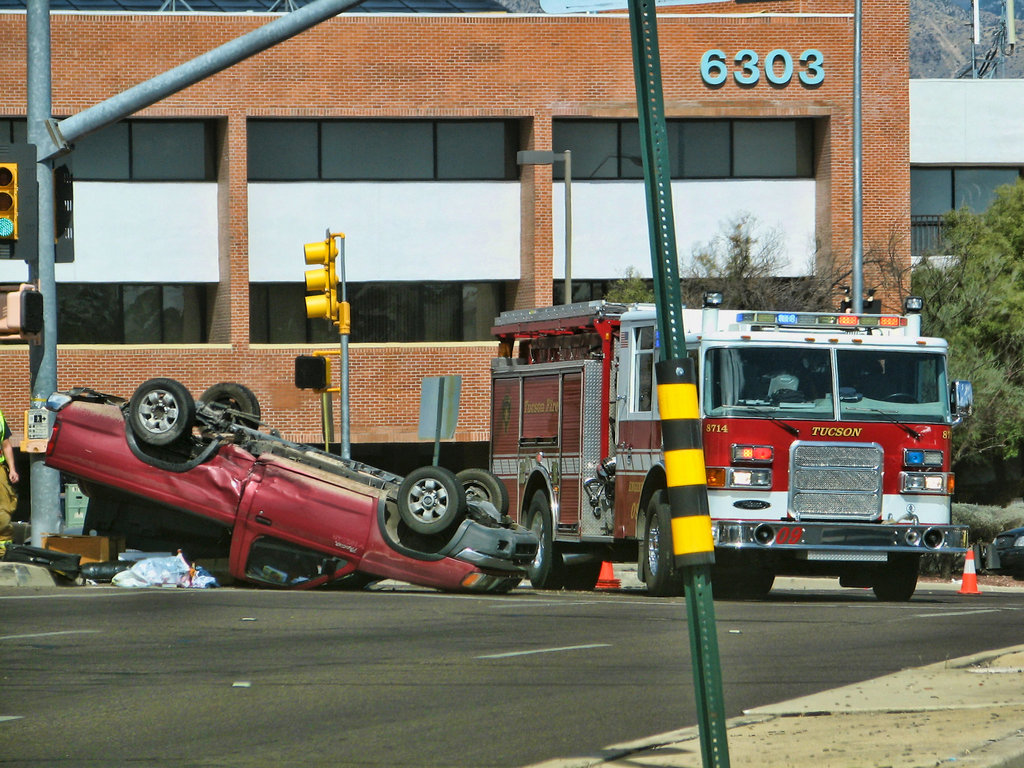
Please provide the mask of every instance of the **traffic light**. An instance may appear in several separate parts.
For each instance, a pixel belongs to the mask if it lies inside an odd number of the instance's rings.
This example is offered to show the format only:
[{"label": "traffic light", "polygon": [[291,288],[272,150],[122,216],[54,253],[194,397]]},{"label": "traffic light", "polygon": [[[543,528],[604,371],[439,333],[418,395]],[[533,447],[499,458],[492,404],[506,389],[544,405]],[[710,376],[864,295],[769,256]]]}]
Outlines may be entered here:
[{"label": "traffic light", "polygon": [[319,264],[319,269],[306,270],[305,274],[306,292],[315,294],[305,297],[307,318],[324,318],[337,322],[338,318],[337,283],[338,279],[335,262],[339,250],[334,238],[329,235],[324,241],[305,244],[304,249],[306,265]]},{"label": "traffic light", "polygon": [[0,259],[21,258],[34,261],[38,254],[37,233],[38,203],[36,174],[37,166],[35,145],[23,143],[19,144],[0,144]]},{"label": "traffic light", "polygon": [[13,341],[36,340],[43,329],[43,296],[31,283],[11,286],[0,286],[0,341]]},{"label": "traffic light", "polygon": [[18,237],[18,164],[13,162],[2,162],[0,166],[0,240],[16,241]]},{"label": "traffic light", "polygon": [[330,379],[330,372],[329,361],[324,356],[300,355],[295,358],[295,386],[300,389],[326,390]]}]

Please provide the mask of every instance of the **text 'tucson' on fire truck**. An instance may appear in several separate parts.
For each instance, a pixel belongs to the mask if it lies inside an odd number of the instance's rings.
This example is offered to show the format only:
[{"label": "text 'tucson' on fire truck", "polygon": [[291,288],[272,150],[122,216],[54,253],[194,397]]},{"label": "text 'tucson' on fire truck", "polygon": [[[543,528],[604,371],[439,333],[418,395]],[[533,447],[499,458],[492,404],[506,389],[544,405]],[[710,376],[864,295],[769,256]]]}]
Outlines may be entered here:
[{"label": "text 'tucson' on fire truck", "polygon": [[[695,358],[709,504],[715,547],[712,581],[716,597],[764,598],[778,575],[837,576],[843,586],[871,588],[881,600],[909,600],[915,589],[922,554],[954,555],[967,549],[967,527],[951,525],[951,432],[973,408],[971,383],[947,380],[947,343],[921,334],[920,299],[908,299],[904,315],[725,310],[719,294],[707,294],[704,309],[683,309],[688,354]],[[604,562],[637,562],[639,577],[652,595],[682,594],[682,576],[675,571],[654,369],[659,345],[655,306],[594,302],[504,312],[494,321],[500,356],[492,362],[491,469],[509,489],[510,513],[539,534],[542,546],[529,574],[535,588],[592,589]]]}]

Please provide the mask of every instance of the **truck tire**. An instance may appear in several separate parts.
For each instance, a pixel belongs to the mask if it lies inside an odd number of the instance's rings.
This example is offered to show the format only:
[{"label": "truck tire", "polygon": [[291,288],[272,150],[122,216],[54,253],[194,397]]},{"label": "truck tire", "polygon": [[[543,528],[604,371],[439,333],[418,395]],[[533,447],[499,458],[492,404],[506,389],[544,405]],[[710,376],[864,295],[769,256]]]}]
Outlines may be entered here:
[{"label": "truck tire", "polygon": [[451,471],[440,467],[424,466],[410,472],[400,484],[398,492],[398,507],[401,518],[409,528],[416,532],[427,535],[445,534],[465,518],[466,510],[466,496],[462,486]]},{"label": "truck tire", "polygon": [[501,515],[507,515],[509,506],[509,495],[504,483],[487,470],[476,468],[467,468],[457,473],[456,477],[464,489],[468,498],[478,498],[492,504]]},{"label": "truck tire", "polygon": [[551,511],[549,502],[545,492],[540,489],[533,494],[527,510],[526,526],[538,536],[539,546],[537,554],[533,562],[527,569],[529,578],[534,589],[545,590],[556,590],[564,587],[564,566],[560,555],[555,548],[553,536]]},{"label": "truck tire", "polygon": [[127,419],[128,425],[139,442],[154,446],[166,446],[191,433],[195,418],[195,402],[187,388],[182,384],[170,378],[155,378],[146,381],[135,390],[129,402]]},{"label": "truck tire", "polygon": [[245,425],[255,425],[259,422],[261,415],[260,405],[254,393],[247,387],[241,384],[228,382],[222,382],[209,387],[200,398],[200,402],[205,405],[211,406],[219,412],[230,410],[234,413],[224,414],[230,423]]},{"label": "truck tire", "polygon": [[645,580],[648,594],[661,597],[678,596],[684,594],[684,583],[681,575],[675,571],[671,538],[671,514],[663,491],[659,490],[652,495],[645,512],[643,548]]},{"label": "truck tire", "polygon": [[910,600],[916,589],[919,566],[919,555],[897,555],[890,557],[889,563],[878,571],[871,589],[880,601],[894,602],[905,602]]}]

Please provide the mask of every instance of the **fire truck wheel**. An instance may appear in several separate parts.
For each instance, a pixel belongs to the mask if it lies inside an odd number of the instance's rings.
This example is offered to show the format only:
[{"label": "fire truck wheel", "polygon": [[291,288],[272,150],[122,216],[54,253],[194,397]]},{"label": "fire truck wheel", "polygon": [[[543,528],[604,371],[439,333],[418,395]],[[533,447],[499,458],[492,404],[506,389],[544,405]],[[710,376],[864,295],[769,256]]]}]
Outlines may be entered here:
[{"label": "fire truck wheel", "polygon": [[398,507],[401,518],[410,529],[424,535],[444,534],[464,518],[466,511],[466,497],[465,492],[453,473],[441,467],[425,466],[412,471],[403,479],[398,492]]},{"label": "fire truck wheel", "polygon": [[261,412],[258,400],[253,392],[247,387],[241,384],[224,382],[213,385],[206,390],[199,399],[201,403],[214,409],[219,412],[233,411],[229,414],[225,414],[228,422],[250,426],[256,426],[260,420]]},{"label": "fire truck wheel", "polygon": [[457,473],[456,477],[466,492],[467,497],[480,499],[493,505],[501,515],[507,515],[509,506],[509,496],[505,485],[497,477],[487,470],[475,468],[468,468]]},{"label": "fire truck wheel", "polygon": [[902,602],[909,601],[916,589],[919,566],[919,555],[901,555],[892,558],[888,564],[879,570],[872,585],[872,590],[879,600],[890,602]]},{"label": "fire truck wheel", "polygon": [[168,378],[155,378],[146,381],[137,388],[129,401],[127,423],[137,440],[147,445],[166,447],[191,431],[195,418],[195,403],[190,392],[183,384]]},{"label": "fire truck wheel", "polygon": [[683,577],[674,570],[671,536],[671,514],[663,491],[657,491],[648,504],[645,516],[645,534],[643,542],[644,568],[648,594],[655,596],[677,596],[684,593]]},{"label": "fire truck wheel", "polygon": [[539,490],[534,493],[527,510],[526,525],[538,536],[539,544],[537,555],[528,569],[528,575],[534,589],[550,590],[563,588],[564,580],[564,567],[561,556],[556,550],[554,545],[550,506],[546,494]]}]

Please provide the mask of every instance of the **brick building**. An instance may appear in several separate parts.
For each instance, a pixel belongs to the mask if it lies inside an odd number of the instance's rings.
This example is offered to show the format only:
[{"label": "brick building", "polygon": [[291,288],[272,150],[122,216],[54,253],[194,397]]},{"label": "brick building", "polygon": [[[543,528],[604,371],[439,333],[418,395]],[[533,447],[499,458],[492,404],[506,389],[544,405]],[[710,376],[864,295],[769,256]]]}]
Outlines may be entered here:
[{"label": "brick building", "polygon": [[[351,429],[354,456],[399,469],[429,460],[431,447],[416,442],[421,377],[457,373],[464,378],[455,463],[478,456],[488,435],[489,322],[499,310],[560,302],[564,274],[562,166],[516,166],[517,149],[572,150],[572,274],[574,299],[592,299],[629,269],[651,276],[641,170],[637,160],[636,111],[628,15],[616,12],[569,16],[510,14],[343,14],[81,140],[74,148],[76,262],[57,265],[60,387],[85,385],[126,396],[146,378],[170,375],[198,394],[217,381],[241,381],[255,390],[267,419],[294,440],[318,440],[319,400],[292,385],[295,355],[338,347],[327,323],[303,318],[302,244],[322,238],[326,228],[346,233],[347,286],[353,307]],[[672,145],[677,237],[682,261],[740,217],[779,237],[779,275],[804,275],[824,255],[848,262],[852,246],[854,6],[834,0],[755,1],[663,9],[658,18],[665,103]],[[274,14],[63,12],[51,16],[53,113],[58,118],[76,113],[267,23]],[[909,264],[910,161],[906,3],[866,4],[862,21],[864,249],[893,247],[897,259]],[[13,55],[0,96],[0,141],[25,140],[25,62]],[[0,347],[0,402],[10,415],[28,406],[28,352],[24,344]],[[0,38],[8,52],[26,50],[25,13],[0,11]],[[24,263],[0,263],[0,281],[24,280]]]}]

